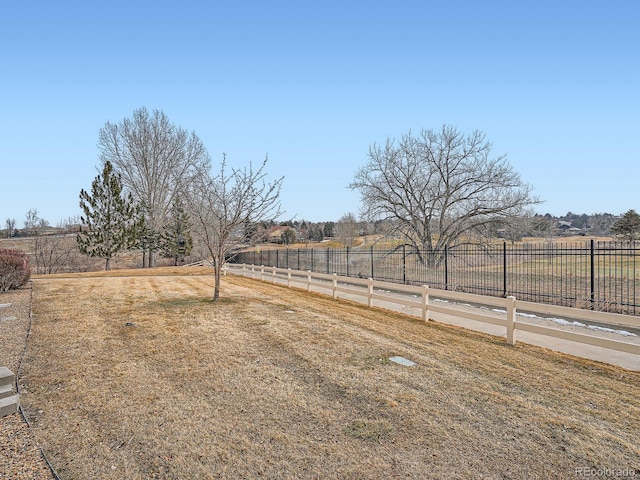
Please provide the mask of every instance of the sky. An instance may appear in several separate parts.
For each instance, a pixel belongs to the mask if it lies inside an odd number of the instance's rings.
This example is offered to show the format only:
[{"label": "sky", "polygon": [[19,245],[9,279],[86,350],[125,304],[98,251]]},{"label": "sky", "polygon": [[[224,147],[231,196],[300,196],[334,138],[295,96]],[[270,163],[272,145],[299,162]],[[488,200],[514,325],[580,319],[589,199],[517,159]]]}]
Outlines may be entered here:
[{"label": "sky", "polygon": [[358,168],[365,164],[370,145],[450,124],[465,134],[481,129],[493,146],[492,155],[503,155],[543,203],[534,208],[538,213],[621,213],[640,207],[640,3],[636,0],[584,1],[386,1],[195,1],[7,1],[0,7],[0,229],[9,218],[21,229],[26,213],[33,208],[53,226],[80,214],[79,195],[99,173],[98,134],[107,122],[118,123],[141,107],[163,111],[174,124],[199,135],[216,167],[225,153],[230,166],[258,164],[268,155],[267,171],[271,180],[284,176],[281,200],[284,220],[336,221],[346,213],[359,214],[360,194],[348,188]]}]

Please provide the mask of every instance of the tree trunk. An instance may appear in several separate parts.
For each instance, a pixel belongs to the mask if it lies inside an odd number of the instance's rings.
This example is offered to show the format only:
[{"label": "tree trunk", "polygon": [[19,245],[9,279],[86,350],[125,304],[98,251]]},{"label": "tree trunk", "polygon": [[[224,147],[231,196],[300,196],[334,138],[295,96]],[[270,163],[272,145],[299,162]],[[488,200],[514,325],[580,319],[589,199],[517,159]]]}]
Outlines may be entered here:
[{"label": "tree trunk", "polygon": [[109,257],[106,258],[105,270],[110,270],[110,262],[111,258]]},{"label": "tree trunk", "polygon": [[218,301],[220,293],[220,276],[221,278],[220,271],[220,262],[216,259],[214,259],[214,290],[213,301]]}]

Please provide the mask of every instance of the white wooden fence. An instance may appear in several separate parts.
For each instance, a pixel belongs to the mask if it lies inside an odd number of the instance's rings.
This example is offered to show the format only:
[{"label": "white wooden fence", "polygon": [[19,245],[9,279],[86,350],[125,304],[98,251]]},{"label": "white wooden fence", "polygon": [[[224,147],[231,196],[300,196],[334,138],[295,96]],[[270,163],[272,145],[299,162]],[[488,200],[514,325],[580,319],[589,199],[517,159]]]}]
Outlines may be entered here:
[{"label": "white wooden fence", "polygon": [[[576,318],[610,325],[640,328],[640,318],[631,316],[519,301],[514,297],[501,298],[435,289],[431,289],[427,286],[413,286],[327,274],[298,271],[289,269],[242,264],[226,264],[224,273],[232,273],[274,283],[302,286],[309,292],[314,287],[331,292],[332,298],[337,298],[339,293],[365,297],[368,307],[373,306],[373,299],[421,309],[421,318],[425,321],[429,319],[429,312],[441,313],[505,327],[507,344],[516,345],[516,331],[523,331],[637,355],[640,355],[640,345],[633,343],[518,321],[516,315],[517,309],[541,315],[554,315],[565,318]],[[506,311],[506,317],[498,317],[481,313],[453,308],[430,301],[430,297],[457,302],[463,302],[496,308]],[[394,295],[389,292],[396,292],[401,295]]]}]

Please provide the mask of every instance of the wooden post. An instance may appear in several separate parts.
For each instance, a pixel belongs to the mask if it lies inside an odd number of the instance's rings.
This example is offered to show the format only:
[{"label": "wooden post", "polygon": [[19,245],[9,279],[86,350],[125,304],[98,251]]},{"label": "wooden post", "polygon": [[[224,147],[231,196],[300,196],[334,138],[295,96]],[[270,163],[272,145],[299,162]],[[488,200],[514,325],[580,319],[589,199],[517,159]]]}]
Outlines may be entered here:
[{"label": "wooden post", "polygon": [[311,290],[311,277],[312,273],[309,269],[307,272],[307,291],[310,292]]},{"label": "wooden post", "polygon": [[507,296],[507,343],[510,345],[515,345],[516,341],[515,328],[516,306],[516,298],[513,296]]},{"label": "wooden post", "polygon": [[333,299],[336,299],[337,297],[337,275],[335,272],[333,275],[333,284],[332,293]]},{"label": "wooden post", "polygon": [[368,281],[368,307],[372,307],[374,283],[372,278],[369,278]]},{"label": "wooden post", "polygon": [[264,265],[261,265],[261,275],[260,280],[263,281],[264,281]]},{"label": "wooden post", "polygon": [[276,268],[277,267],[273,266],[273,282],[275,285],[276,281]]},{"label": "wooden post", "polygon": [[288,268],[287,277],[287,287],[291,288],[291,283],[292,273],[291,268]]},{"label": "wooden post", "polygon": [[424,321],[428,321],[428,315],[429,293],[429,288],[427,285],[423,285],[422,288],[422,320]]}]

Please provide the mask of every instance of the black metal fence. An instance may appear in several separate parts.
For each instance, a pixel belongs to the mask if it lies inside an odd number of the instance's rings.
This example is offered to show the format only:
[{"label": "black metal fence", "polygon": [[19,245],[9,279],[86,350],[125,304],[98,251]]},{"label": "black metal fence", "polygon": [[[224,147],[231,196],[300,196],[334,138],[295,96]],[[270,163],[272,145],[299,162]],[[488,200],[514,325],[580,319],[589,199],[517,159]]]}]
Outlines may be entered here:
[{"label": "black metal fence", "polygon": [[635,315],[640,315],[638,273],[640,249],[634,242],[597,242],[593,240],[579,243],[515,244],[465,245],[420,255],[408,247],[387,251],[371,248],[353,248],[337,249],[325,248],[256,250],[240,252],[232,262],[287,268],[353,277],[368,278],[402,284],[427,285],[434,288],[497,296],[513,295],[521,300]]}]

